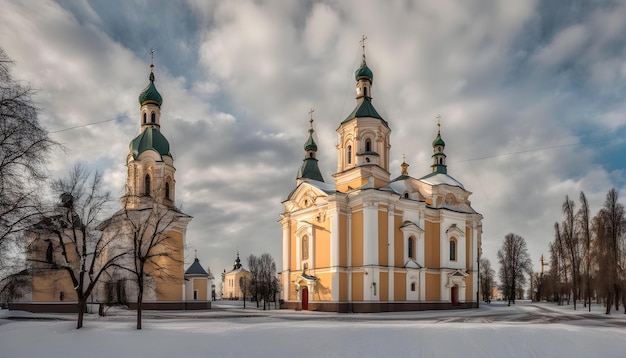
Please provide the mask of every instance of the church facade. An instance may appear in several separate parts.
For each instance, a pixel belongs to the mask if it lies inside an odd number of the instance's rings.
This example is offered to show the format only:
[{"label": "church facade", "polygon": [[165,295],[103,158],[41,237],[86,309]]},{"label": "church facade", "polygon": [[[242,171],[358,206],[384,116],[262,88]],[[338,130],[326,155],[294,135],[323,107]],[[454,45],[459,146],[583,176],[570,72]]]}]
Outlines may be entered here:
[{"label": "church facade", "polygon": [[[126,160],[127,176],[124,195],[121,199],[122,208],[98,227],[109,246],[98,262],[105,262],[108,258],[124,253],[123,258],[102,275],[95,288],[90,303],[123,304],[131,308],[136,308],[138,287],[135,272],[142,272],[144,278],[143,309],[208,309],[215,288],[210,270],[202,267],[197,257],[185,271],[186,231],[192,217],[180,211],[175,205],[176,182],[174,162],[169,143],[160,130],[162,97],[155,85],[154,65],[150,65],[149,84],[139,95],[140,114],[139,118],[140,134],[131,140]],[[75,311],[77,298],[72,281],[65,270],[59,268],[66,264],[78,266],[79,257],[73,257],[65,242],[62,246],[59,240],[52,235],[31,230],[24,235],[28,243],[27,262],[38,262],[37,267],[33,266],[28,274],[30,286],[23,296],[20,303],[14,303],[12,308],[30,311]],[[71,238],[73,233],[67,228],[68,233],[58,236]],[[135,264],[142,260],[146,262],[142,269]],[[57,220],[53,217],[43,221]]]},{"label": "church facade", "polygon": [[308,140],[304,144],[305,157],[296,177],[296,186],[285,201],[280,223],[282,227],[282,308],[344,312],[373,312],[478,307],[478,262],[481,244],[482,216],[473,209],[469,200],[470,193],[462,184],[447,173],[445,145],[439,130],[432,144],[433,152],[431,170],[416,178],[409,175],[407,163],[402,163],[400,176],[392,180],[390,172],[390,125],[375,109],[372,102],[373,73],[367,65],[364,51],[361,65],[355,73],[357,95],[355,108],[338,126],[337,170],[330,181],[325,181],[319,169],[312,117]]}]

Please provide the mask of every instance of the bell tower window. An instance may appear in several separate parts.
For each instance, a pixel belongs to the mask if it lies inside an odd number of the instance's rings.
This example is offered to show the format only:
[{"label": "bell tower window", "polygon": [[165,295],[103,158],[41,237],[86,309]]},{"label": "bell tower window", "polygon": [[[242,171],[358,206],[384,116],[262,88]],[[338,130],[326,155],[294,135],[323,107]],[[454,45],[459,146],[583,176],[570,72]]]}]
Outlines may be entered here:
[{"label": "bell tower window", "polygon": [[156,115],[155,112],[152,112],[151,115],[151,123],[155,123],[156,119]]},{"label": "bell tower window", "polygon": [[352,155],[352,147],[353,146],[349,145],[347,147],[347,163],[350,164],[351,164],[352,160],[351,161]]},{"label": "bell tower window", "polygon": [[366,139],[365,144],[365,148],[366,152],[371,152],[371,139],[367,138],[369,139]]},{"label": "bell tower window", "polygon": [[151,184],[150,175],[146,175],[145,178],[145,186],[144,184],[145,190],[145,195],[151,195]]},{"label": "bell tower window", "polygon": [[364,96],[367,97],[367,87],[364,86],[363,89]]},{"label": "bell tower window", "polygon": [[144,112],[143,117],[143,122],[144,124],[147,123],[147,113]]},{"label": "bell tower window", "polygon": [[165,197],[166,199],[170,199],[170,184],[171,183],[167,182],[165,184]]}]

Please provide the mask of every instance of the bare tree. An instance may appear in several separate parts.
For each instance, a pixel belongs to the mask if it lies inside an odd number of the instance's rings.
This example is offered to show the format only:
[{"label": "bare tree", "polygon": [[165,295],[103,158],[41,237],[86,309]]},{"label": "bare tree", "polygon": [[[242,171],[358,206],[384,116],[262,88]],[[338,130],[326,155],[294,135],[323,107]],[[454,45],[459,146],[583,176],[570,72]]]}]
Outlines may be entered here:
[{"label": "bare tree", "polygon": [[527,246],[523,237],[509,232],[505,237],[502,248],[498,250],[497,254],[500,266],[499,277],[502,290],[508,301],[508,305],[515,302],[515,298],[518,290],[523,287],[526,279],[525,274],[530,272],[532,264],[527,250]]},{"label": "bare tree", "polygon": [[562,208],[565,218],[562,224],[562,228],[560,236],[563,241],[569,263],[570,272],[570,276],[572,280],[572,293],[574,310],[576,310],[576,304],[579,297],[579,290],[581,251],[582,246],[578,236],[576,217],[574,210],[575,206],[573,200],[572,202],[567,195],[562,206]]},{"label": "bare tree", "polygon": [[583,254],[585,265],[585,274],[586,292],[585,305],[588,305],[589,312],[591,312],[591,238],[590,212],[588,203],[585,194],[581,190],[580,197],[581,207],[578,212],[577,216],[578,230],[580,234],[582,242],[581,243],[584,249]]},{"label": "bare tree", "polygon": [[490,261],[486,258],[480,258],[480,285],[484,302],[491,302],[491,292],[495,284],[495,270],[491,266]]},{"label": "bare tree", "polygon": [[[110,194],[102,189],[102,177],[98,172],[92,174],[81,166],[76,164],[67,178],[57,180],[52,184],[53,190],[61,197],[61,203],[54,208],[52,213],[29,231],[32,239],[28,258],[35,275],[45,272],[65,273],[63,279],[69,279],[76,295],[78,303],[77,330],[83,326],[83,316],[86,309],[87,301],[103,274],[118,263],[128,252],[116,250],[115,235],[103,235],[102,217],[110,200]],[[115,255],[106,255],[111,250],[117,252]]]},{"label": "bare tree", "polygon": [[115,266],[118,270],[111,275],[115,280],[125,276],[122,271],[128,271],[136,287],[136,298],[137,310],[136,329],[142,329],[142,306],[148,278],[156,278],[170,280],[176,280],[176,273],[172,271],[174,267],[179,267],[184,260],[183,243],[171,235],[174,226],[182,220],[190,220],[189,216],[184,214],[174,207],[166,206],[154,199],[146,201],[148,205],[143,205],[137,208],[131,208],[128,200],[126,207],[114,215],[109,221],[112,225],[108,227],[118,227],[121,232],[120,236],[120,252],[129,251],[128,261],[118,262]]},{"label": "bare tree", "polygon": [[276,277],[276,265],[271,255],[266,252],[259,257],[251,254],[248,258],[248,265],[250,269],[251,277],[251,282],[249,283],[249,287],[257,302],[257,308],[259,305],[259,299],[263,299],[263,310],[267,309],[267,303],[272,299],[274,299],[279,287],[278,281]]},{"label": "bare tree", "polygon": [[60,145],[48,137],[48,133],[40,126],[38,119],[38,110],[33,100],[34,91],[28,86],[20,83],[11,76],[11,68],[13,63],[0,47],[0,278],[9,272],[2,270],[12,271],[13,262],[10,254],[21,251],[14,246],[19,243],[18,237],[24,229],[30,227],[41,219],[39,186],[46,180],[46,165],[49,159],[49,155],[54,148],[63,149]]},{"label": "bare tree", "polygon": [[626,232],[626,213],[623,205],[618,202],[618,191],[613,187],[607,194],[605,201],[603,206],[593,220],[593,231],[595,236],[599,273],[605,304],[607,315],[611,310],[611,306],[614,305],[616,310],[619,310],[620,298],[623,293],[624,270],[623,266],[624,254],[624,236]]}]

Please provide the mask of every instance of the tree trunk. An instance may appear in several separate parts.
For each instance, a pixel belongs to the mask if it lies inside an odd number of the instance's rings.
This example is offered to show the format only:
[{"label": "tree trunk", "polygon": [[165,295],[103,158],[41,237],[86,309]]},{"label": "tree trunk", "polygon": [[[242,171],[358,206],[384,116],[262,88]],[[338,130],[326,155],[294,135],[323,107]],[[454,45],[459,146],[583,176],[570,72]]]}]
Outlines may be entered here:
[{"label": "tree trunk", "polygon": [[79,296],[78,301],[78,314],[77,325],[76,329],[79,329],[83,327],[84,311],[85,313],[86,307],[86,303],[87,297],[83,297]]},{"label": "tree trunk", "polygon": [[136,329],[141,331],[142,327],[142,311],[143,291],[143,280],[140,280],[140,282],[138,286],[137,305],[137,325]]}]

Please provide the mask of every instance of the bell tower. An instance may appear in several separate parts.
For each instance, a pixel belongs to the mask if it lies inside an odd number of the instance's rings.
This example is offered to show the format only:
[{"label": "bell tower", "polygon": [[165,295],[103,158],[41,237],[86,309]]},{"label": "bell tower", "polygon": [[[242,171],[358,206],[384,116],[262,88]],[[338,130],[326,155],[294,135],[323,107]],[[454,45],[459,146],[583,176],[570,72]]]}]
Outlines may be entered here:
[{"label": "bell tower", "polygon": [[139,209],[152,206],[155,202],[171,207],[175,206],[175,169],[169,143],[160,131],[161,107],[163,100],[155,85],[154,64],[150,64],[149,82],[147,86],[139,95],[138,99],[140,107],[140,127],[141,133],[130,142],[127,163],[128,170],[125,194],[121,201],[123,206],[128,209]]},{"label": "bell tower", "polygon": [[363,51],[361,65],[355,72],[356,88],[356,107],[340,125],[337,131],[339,135],[337,147],[338,159],[337,173],[333,175],[335,179],[335,184],[338,191],[344,192],[359,188],[367,183],[371,183],[376,187],[384,186],[390,182],[389,166],[390,136],[391,131],[388,124],[376,110],[372,103],[372,95],[373,73],[366,63],[365,42],[367,38],[363,36],[361,43]]}]

